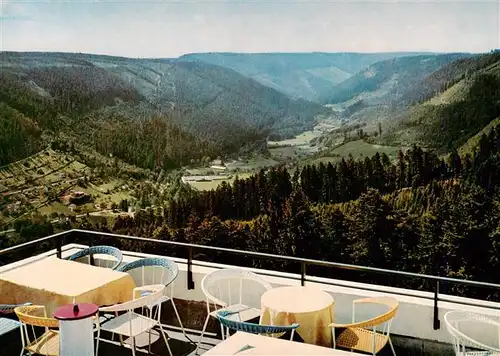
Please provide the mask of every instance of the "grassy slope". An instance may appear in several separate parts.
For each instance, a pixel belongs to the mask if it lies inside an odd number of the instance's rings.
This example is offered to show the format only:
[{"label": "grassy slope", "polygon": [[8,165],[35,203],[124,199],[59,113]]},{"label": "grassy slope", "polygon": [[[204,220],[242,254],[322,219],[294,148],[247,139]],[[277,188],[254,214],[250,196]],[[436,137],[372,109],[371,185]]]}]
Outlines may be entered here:
[{"label": "grassy slope", "polygon": [[[477,105],[483,101],[478,95],[489,94],[491,90],[495,90],[494,84],[489,88],[478,86],[478,80],[489,75],[493,78],[500,78],[500,53],[489,54],[477,56],[472,59],[460,60],[454,62],[432,74],[417,85],[423,92],[425,97],[434,89],[440,87],[440,91],[423,102],[412,106],[387,119],[387,132],[383,139],[384,144],[401,145],[407,145],[413,143],[435,148],[439,150],[448,150],[451,145],[457,148],[463,145],[465,150],[471,146],[465,142],[483,128],[482,124],[487,125],[498,115],[494,115],[489,119],[483,115],[477,116],[474,110],[463,111],[473,105]],[[443,83],[452,83],[446,89]],[[445,117],[449,126],[442,123]],[[462,133],[458,130],[462,126]]]},{"label": "grassy slope", "polygon": [[460,147],[458,151],[460,155],[471,154],[472,154],[474,150],[477,146],[482,135],[484,134],[488,135],[492,128],[493,128],[500,124],[500,117],[491,121],[491,122],[475,135],[467,140],[467,142]]}]

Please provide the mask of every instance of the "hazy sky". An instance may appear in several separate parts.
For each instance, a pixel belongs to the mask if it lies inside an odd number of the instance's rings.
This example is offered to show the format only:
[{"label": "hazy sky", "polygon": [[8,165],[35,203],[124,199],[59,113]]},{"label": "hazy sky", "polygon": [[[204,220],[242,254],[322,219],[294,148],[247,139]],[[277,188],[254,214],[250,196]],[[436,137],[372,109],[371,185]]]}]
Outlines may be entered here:
[{"label": "hazy sky", "polygon": [[435,1],[399,1],[395,0],[363,1],[299,1],[267,1],[247,0],[209,1],[205,0],[191,1],[130,1],[88,0],[44,1],[0,0],[0,49],[22,51],[56,51],[87,52],[138,57],[172,57],[191,52],[225,51],[240,52],[296,52],[323,51],[327,52],[350,51],[364,52],[383,51],[462,51],[481,52],[500,47],[500,0]]}]

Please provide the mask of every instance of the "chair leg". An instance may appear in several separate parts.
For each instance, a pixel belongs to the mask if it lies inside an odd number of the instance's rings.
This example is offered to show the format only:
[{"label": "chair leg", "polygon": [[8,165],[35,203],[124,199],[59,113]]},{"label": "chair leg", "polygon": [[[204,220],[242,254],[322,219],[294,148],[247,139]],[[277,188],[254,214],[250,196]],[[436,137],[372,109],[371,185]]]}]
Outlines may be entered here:
[{"label": "chair leg", "polygon": [[183,334],[184,334],[185,337],[186,335],[181,319],[177,309],[173,298],[169,299],[171,300],[173,308],[178,320],[180,326]]},{"label": "chair leg", "polygon": [[25,348],[25,344],[24,335],[23,326],[24,328],[23,324],[20,324],[20,328],[21,336],[22,346],[20,356],[23,356]]},{"label": "chair leg", "polygon": [[100,326],[97,332],[96,344],[96,348],[95,355],[98,356],[99,345],[100,337]]},{"label": "chair leg", "polygon": [[148,344],[148,353],[151,353],[151,334],[152,330],[151,328],[148,332],[148,339],[149,337]]},{"label": "chair leg", "polygon": [[202,342],[204,333],[205,333],[207,326],[209,321],[210,315],[207,315],[207,319],[206,317],[203,328],[201,333],[200,338],[195,351],[195,354],[198,354],[198,350]]},{"label": "chair leg", "polygon": [[393,355],[396,356],[395,350],[392,343],[391,339],[389,337],[388,341],[389,339],[389,342]]},{"label": "chair leg", "polygon": [[225,340],[225,336],[224,325],[223,327],[222,323],[220,324],[221,330],[221,334],[222,340]]},{"label": "chair leg", "polygon": [[136,346],[135,337],[132,337],[132,355],[135,356],[135,352]]},{"label": "chair leg", "polygon": [[169,345],[168,339],[160,322],[159,324],[160,330],[166,345],[170,356],[173,356],[172,352]]}]

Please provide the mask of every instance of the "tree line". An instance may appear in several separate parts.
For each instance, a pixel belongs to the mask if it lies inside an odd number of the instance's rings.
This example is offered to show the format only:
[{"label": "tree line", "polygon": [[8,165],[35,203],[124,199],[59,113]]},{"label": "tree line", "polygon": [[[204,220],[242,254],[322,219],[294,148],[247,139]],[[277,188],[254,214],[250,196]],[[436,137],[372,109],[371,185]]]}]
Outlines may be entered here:
[{"label": "tree line", "polygon": [[[482,136],[473,155],[461,156],[455,151],[445,160],[430,152],[414,147],[405,153],[401,152],[393,164],[384,154],[356,161],[351,156],[337,164],[307,166],[291,174],[284,168],[278,167],[243,180],[237,179],[233,185],[223,184],[213,191],[192,194],[187,198],[171,199],[165,206],[138,211],[135,216],[118,217],[111,226],[105,222],[85,221],[78,227],[161,239],[324,260],[497,283],[500,270],[500,245],[498,237],[500,229],[500,203],[497,192],[500,175],[500,128],[493,128],[490,133]],[[392,277],[313,268],[309,273],[331,277],[411,288],[430,289],[435,287],[420,280],[403,280]],[[199,259],[224,263],[299,272],[298,266],[221,253],[196,254]],[[457,285],[446,285],[444,292],[494,300],[500,296],[492,290],[472,289]],[[121,242],[121,248],[156,253],[158,246],[133,242]],[[185,251],[168,250],[169,255],[184,255]]]}]

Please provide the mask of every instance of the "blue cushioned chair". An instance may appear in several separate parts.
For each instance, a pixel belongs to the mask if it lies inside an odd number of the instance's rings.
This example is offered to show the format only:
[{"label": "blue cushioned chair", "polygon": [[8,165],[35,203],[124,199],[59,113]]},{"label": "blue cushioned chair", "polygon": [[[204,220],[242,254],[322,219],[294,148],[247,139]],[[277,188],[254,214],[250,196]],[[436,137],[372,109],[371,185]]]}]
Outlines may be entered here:
[{"label": "blue cushioned chair", "polygon": [[[0,318],[0,336],[6,334],[11,331],[17,329],[21,324],[19,321],[7,318],[1,317]],[[27,303],[23,304],[18,304],[12,305],[0,304],[0,315],[5,314],[10,314],[14,313],[14,309],[17,307],[22,306],[27,306],[32,304],[30,303]]]},{"label": "blue cushioned chair", "polygon": [[88,257],[88,263],[91,263],[90,255],[101,254],[108,255],[114,257],[114,260],[101,259],[97,259],[97,261],[94,261],[94,265],[101,267],[110,268],[114,270],[118,268],[121,265],[123,257],[121,251],[115,247],[109,246],[95,246],[86,248],[79,251],[67,258],[67,260],[73,261],[79,259],[83,257]]},{"label": "blue cushioned chair", "polygon": [[[236,331],[241,331],[256,334],[273,334],[284,333],[291,330],[291,335],[290,340],[292,340],[294,335],[295,330],[299,327],[299,324],[294,323],[286,326],[282,326],[264,325],[246,322],[234,320],[227,318],[229,316],[234,314],[238,314],[238,312],[232,312],[225,310],[216,313],[216,318],[220,321],[221,325],[226,327],[227,330],[226,335],[228,338],[229,334],[229,329]],[[225,339],[224,335],[221,336]]]}]

